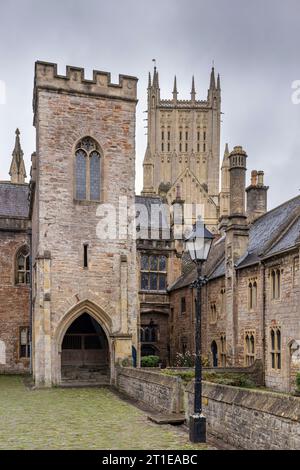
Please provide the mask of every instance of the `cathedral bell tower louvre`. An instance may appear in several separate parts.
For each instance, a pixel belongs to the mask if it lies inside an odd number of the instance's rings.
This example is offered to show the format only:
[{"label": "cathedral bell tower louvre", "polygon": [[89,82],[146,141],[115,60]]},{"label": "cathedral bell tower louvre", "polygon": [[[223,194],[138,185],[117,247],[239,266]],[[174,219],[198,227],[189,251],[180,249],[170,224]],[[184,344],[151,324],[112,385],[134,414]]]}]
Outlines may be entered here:
[{"label": "cathedral bell tower louvre", "polygon": [[214,66],[211,71],[209,87],[206,100],[196,100],[196,89],[194,76],[192,78],[190,100],[178,100],[177,77],[174,77],[172,99],[160,99],[159,74],[155,65],[152,76],[149,72],[148,87],[148,110],[148,130],[147,145],[143,165],[144,181],[142,195],[147,196],[159,195],[159,187],[168,187],[166,198],[170,205],[175,198],[179,186],[181,195],[186,204],[198,204],[203,206],[203,218],[209,230],[216,231],[220,214],[219,206],[220,140],[221,92],[220,77],[215,78]]}]

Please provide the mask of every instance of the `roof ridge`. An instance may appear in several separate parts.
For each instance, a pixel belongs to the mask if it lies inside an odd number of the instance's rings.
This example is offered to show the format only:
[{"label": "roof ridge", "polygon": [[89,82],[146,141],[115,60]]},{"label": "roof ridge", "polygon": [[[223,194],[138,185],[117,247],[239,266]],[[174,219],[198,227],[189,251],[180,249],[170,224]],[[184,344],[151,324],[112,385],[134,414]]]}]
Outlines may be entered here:
[{"label": "roof ridge", "polygon": [[[297,208],[294,208],[290,215],[278,228],[275,232],[275,234],[266,245],[265,249],[257,254],[260,256],[266,255],[280,240],[281,240],[295,223],[300,216],[300,207],[295,207]],[[283,225],[284,227],[282,231],[282,229]]]},{"label": "roof ridge", "polygon": [[257,221],[261,220],[262,219],[271,213],[280,208],[295,200],[299,198],[300,200],[300,195],[298,195],[282,203],[270,210],[266,212],[256,219],[255,220],[252,225],[255,225]]}]

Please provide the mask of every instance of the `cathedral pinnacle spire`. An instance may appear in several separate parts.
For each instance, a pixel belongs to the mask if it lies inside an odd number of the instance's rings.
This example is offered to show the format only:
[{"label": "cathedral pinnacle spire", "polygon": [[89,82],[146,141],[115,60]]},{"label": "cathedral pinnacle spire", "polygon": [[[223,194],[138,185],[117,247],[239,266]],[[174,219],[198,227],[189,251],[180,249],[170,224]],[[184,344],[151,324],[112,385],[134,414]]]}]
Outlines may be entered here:
[{"label": "cathedral pinnacle spire", "polygon": [[210,89],[213,89],[211,90],[215,89],[215,77],[214,66],[213,66],[211,71],[210,80]]},{"label": "cathedral pinnacle spire", "polygon": [[193,75],[192,80],[191,96],[191,100],[194,101],[195,101],[196,96],[195,85],[194,81],[194,77]]},{"label": "cathedral pinnacle spire", "polygon": [[14,149],[12,153],[12,160],[10,168],[9,174],[11,177],[11,182],[13,183],[22,184],[25,182],[26,174],[25,166],[23,158],[23,152],[21,148],[20,139],[20,132],[18,128],[17,128],[15,132],[16,135],[15,140],[15,144]]},{"label": "cathedral pinnacle spire", "polygon": [[154,68],[153,83],[153,87],[158,88],[159,88],[159,77],[158,72],[155,64]]},{"label": "cathedral pinnacle spire", "polygon": [[221,90],[220,81],[220,74],[218,74],[217,79],[217,90]]},{"label": "cathedral pinnacle spire", "polygon": [[173,95],[173,100],[176,101],[177,101],[177,97],[178,93],[177,88],[177,83],[176,74],[174,77]]},{"label": "cathedral pinnacle spire", "polygon": [[149,71],[148,78],[148,89],[151,88],[151,74]]}]

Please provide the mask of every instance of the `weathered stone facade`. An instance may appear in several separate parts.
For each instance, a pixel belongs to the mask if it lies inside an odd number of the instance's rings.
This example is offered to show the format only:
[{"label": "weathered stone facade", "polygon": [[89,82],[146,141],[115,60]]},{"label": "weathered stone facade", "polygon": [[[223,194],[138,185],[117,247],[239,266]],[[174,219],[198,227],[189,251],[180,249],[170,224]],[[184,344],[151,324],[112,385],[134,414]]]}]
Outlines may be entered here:
[{"label": "weathered stone facade", "polygon": [[[32,216],[33,240],[33,371],[37,385],[48,385],[60,383],[62,342],[67,329],[78,316],[85,312],[97,321],[106,334],[109,349],[110,377],[114,380],[114,366],[121,360],[131,358],[133,345],[137,350],[137,321],[138,309],[136,289],[136,262],[135,241],[126,234],[123,239],[117,234],[117,239],[102,239],[97,235],[101,218],[97,212],[103,204],[111,204],[118,210],[120,197],[127,197],[128,208],[134,203],[136,78],[121,75],[119,85],[110,84],[110,75],[104,72],[94,72],[93,81],[84,80],[84,70],[71,67],[67,69],[67,76],[57,76],[56,65],[38,62],[35,71],[34,108],[34,120],[37,136],[36,170],[33,178],[35,186]],[[85,137],[92,138],[99,148],[101,167],[101,195],[98,201],[76,199],[74,170],[76,144]],[[88,267],[84,265],[84,245],[88,246]]]}]

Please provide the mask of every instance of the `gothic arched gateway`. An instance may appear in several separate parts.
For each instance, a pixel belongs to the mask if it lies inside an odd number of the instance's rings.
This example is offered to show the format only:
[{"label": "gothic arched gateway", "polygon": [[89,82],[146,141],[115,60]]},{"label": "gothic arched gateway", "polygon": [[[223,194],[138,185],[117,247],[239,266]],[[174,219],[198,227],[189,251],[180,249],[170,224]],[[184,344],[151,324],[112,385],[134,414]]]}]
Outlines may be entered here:
[{"label": "gothic arched gateway", "polygon": [[96,383],[109,383],[109,379],[110,375],[109,366],[110,359],[108,342],[105,332],[97,320],[87,313],[84,312],[74,320],[68,328],[63,338],[61,349],[61,376],[63,382],[74,381]]}]

